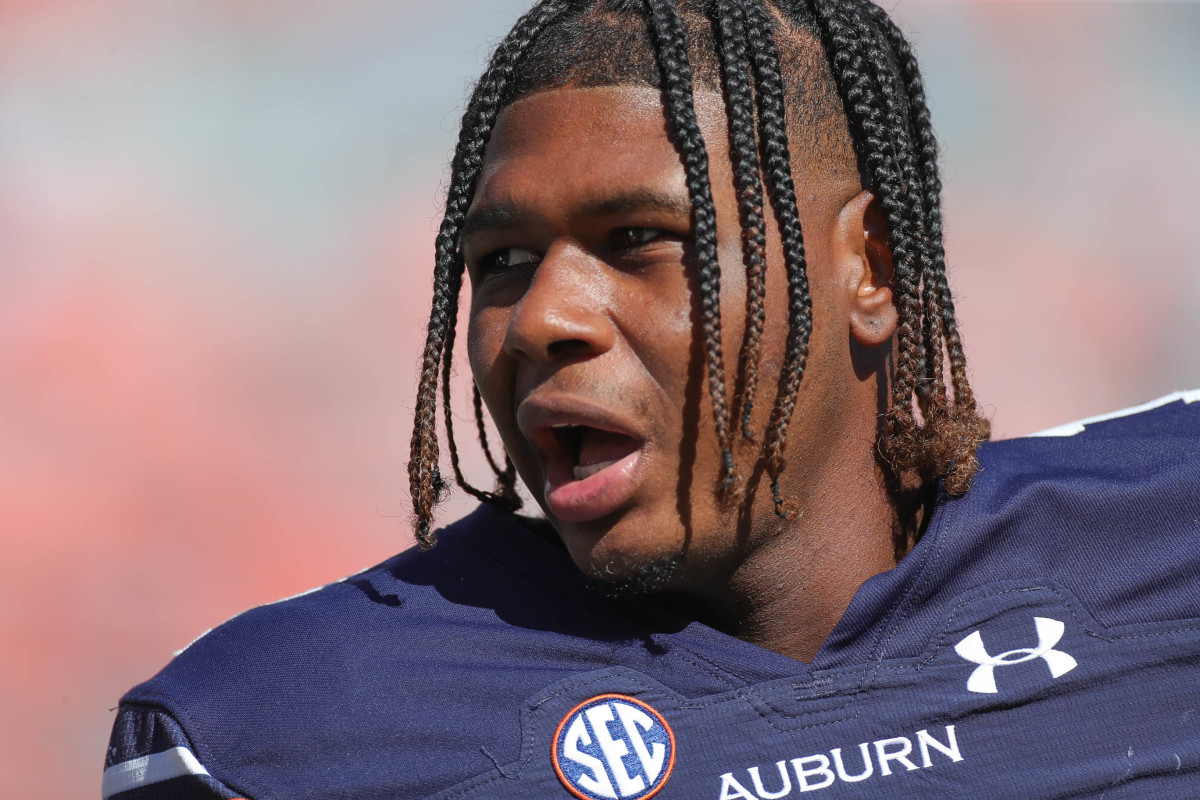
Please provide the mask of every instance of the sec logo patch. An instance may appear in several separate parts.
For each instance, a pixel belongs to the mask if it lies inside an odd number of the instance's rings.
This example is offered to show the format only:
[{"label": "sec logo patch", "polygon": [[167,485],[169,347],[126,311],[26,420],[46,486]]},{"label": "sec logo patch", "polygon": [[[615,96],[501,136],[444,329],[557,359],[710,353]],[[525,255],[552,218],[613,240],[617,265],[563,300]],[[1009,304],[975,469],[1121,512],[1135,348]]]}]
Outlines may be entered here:
[{"label": "sec logo patch", "polygon": [[558,726],[553,739],[551,757],[556,774],[567,790],[581,800],[644,800],[656,794],[669,778],[674,763],[675,745],[673,733],[663,716],[646,703],[629,696],[618,694],[603,694],[585,701],[568,712]]}]

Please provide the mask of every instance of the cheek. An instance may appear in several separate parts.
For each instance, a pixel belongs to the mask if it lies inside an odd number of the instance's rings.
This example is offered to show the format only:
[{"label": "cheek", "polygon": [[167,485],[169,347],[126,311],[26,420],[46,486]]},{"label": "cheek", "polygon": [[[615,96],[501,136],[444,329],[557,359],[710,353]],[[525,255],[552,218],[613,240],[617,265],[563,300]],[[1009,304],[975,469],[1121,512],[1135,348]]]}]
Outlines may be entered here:
[{"label": "cheek", "polygon": [[506,409],[506,398],[511,398],[511,392],[507,387],[511,386],[511,369],[504,355],[503,346],[508,324],[508,315],[505,309],[486,306],[482,308],[472,308],[467,331],[467,343],[468,357],[473,378],[491,414],[499,420]]},{"label": "cheek", "polygon": [[[745,322],[747,279],[743,247],[740,236],[728,235],[720,239],[718,253],[721,270],[721,305],[723,326],[730,338],[736,339],[735,334],[740,334]],[[732,220],[727,224],[727,228],[735,224],[740,225],[736,220]],[[733,228],[734,231],[740,232],[740,228]]]},{"label": "cheek", "polygon": [[619,323],[628,346],[637,354],[632,363],[637,363],[670,400],[671,405],[676,405],[688,390],[690,366],[693,362],[693,354],[700,335],[693,327],[694,313],[691,306],[691,290],[686,280],[648,285],[630,281],[620,289]]}]

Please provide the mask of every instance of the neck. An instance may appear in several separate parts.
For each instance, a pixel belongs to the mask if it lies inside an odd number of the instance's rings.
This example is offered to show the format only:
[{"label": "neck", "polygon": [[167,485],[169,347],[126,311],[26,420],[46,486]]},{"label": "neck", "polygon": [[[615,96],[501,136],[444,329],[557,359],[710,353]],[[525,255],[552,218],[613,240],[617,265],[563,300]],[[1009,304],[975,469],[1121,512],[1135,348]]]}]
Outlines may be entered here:
[{"label": "neck", "polygon": [[841,464],[824,464],[809,477],[814,479],[788,520],[774,519],[770,530],[751,532],[748,556],[722,579],[710,582],[721,590],[690,595],[683,604],[691,615],[716,628],[761,647],[809,663],[845,612],[855,592],[868,578],[894,567],[902,554],[894,540],[897,521],[896,507],[874,459],[873,446],[859,449],[859,456]]}]

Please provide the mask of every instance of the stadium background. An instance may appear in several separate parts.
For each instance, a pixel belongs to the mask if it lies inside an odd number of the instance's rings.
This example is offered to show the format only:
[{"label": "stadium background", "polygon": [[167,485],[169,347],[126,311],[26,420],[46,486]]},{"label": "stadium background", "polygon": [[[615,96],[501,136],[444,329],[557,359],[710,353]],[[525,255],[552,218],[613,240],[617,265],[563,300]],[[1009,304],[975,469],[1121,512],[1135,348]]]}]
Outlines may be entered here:
[{"label": "stadium background", "polygon": [[[468,82],[523,3],[512,0],[343,0],[339,3],[287,0],[0,0],[0,769],[7,797],[97,797],[104,745],[118,696],[203,630],[246,607],[295,593],[376,562],[407,545],[405,468],[415,362],[428,296],[430,255],[444,165]],[[1000,436],[1018,435],[1200,384],[1200,147],[1200,4],[906,2],[895,9],[922,56],[945,154],[949,254],[974,381]],[[473,446],[467,463],[481,477]]]}]

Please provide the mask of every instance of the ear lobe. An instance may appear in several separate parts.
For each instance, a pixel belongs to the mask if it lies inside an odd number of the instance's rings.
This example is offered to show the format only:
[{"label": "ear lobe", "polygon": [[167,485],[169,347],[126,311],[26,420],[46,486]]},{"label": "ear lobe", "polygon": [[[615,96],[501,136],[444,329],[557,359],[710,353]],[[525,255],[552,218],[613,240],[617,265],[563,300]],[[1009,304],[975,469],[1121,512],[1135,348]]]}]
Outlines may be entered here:
[{"label": "ear lobe", "polygon": [[893,265],[892,254],[888,246],[886,224],[878,201],[870,191],[864,190],[843,207],[838,220],[839,235],[846,249],[845,256],[850,328],[853,338],[860,346],[872,348],[890,341],[898,324],[898,313],[894,302]]}]

